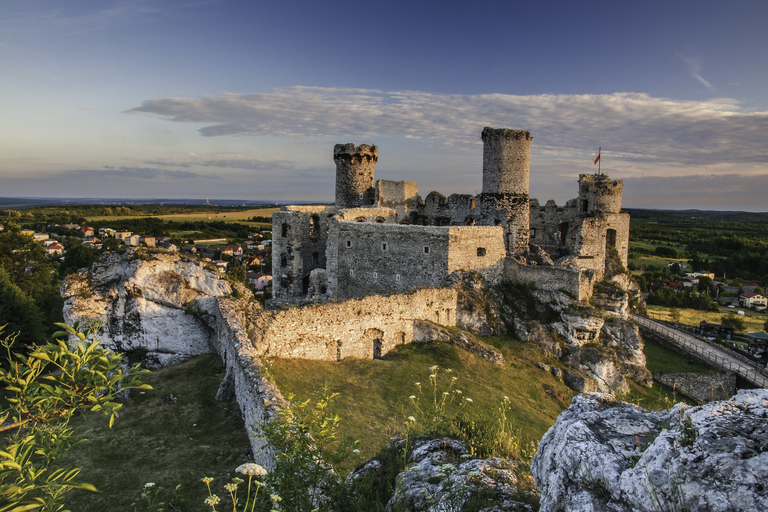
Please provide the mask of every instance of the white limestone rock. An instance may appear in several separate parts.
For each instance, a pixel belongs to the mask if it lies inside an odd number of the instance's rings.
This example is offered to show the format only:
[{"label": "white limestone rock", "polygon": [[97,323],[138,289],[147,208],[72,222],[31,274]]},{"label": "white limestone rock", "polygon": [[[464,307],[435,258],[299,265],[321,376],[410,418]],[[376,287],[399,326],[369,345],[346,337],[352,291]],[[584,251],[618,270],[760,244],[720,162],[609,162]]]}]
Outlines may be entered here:
[{"label": "white limestone rock", "polygon": [[607,512],[674,510],[719,512],[768,510],[768,487],[765,483],[768,476],[768,390],[741,390],[732,400],[691,407],[680,404],[663,412],[648,412],[637,406],[618,401],[610,395],[591,393],[578,396],[542,439],[532,464],[532,471],[541,495],[541,512],[553,512],[557,510]]},{"label": "white limestone rock", "polygon": [[206,268],[197,262],[184,259],[174,254],[144,252],[137,248],[125,252],[109,254],[93,265],[90,270],[84,270],[66,279],[61,288],[61,294],[65,298],[64,317],[66,323],[76,322],[100,326],[96,336],[102,338],[103,347],[119,352],[138,350],[146,351],[145,361],[150,366],[163,366],[177,363],[189,357],[214,351],[210,343],[217,298],[228,296],[233,292],[228,282],[219,278],[217,273]]},{"label": "white limestone rock", "polygon": [[386,508],[390,511],[459,512],[470,499],[483,499],[482,510],[487,512],[500,511],[532,512],[532,507],[517,500],[519,483],[516,462],[498,458],[482,459],[471,459],[464,444],[456,440],[445,438],[418,442],[409,460],[410,466],[398,475],[394,494]]}]

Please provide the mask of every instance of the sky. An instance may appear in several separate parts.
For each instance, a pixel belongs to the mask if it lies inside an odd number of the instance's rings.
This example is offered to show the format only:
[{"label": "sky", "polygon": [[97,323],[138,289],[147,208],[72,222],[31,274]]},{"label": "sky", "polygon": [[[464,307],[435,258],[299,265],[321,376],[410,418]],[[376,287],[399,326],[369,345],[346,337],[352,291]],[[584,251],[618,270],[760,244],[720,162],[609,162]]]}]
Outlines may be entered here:
[{"label": "sky", "polygon": [[531,131],[530,197],[562,203],[578,194],[578,175],[597,172],[593,160],[601,147],[601,172],[624,181],[623,207],[768,211],[768,4],[765,0],[507,1],[157,0],[1,0],[0,5],[0,197],[211,198],[262,201],[333,201],[335,182],[333,147],[336,143],[375,144],[380,148],[375,178],[415,181],[423,198],[434,189],[445,195],[482,191],[482,127],[525,129]]}]

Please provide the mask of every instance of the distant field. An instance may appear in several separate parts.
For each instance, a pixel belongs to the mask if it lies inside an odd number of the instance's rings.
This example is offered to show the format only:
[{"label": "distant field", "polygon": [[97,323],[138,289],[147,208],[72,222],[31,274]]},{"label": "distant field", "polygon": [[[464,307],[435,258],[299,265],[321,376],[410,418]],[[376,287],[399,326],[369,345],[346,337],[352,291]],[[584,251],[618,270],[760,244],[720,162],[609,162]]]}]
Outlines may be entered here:
[{"label": "distant field", "polygon": [[279,208],[262,208],[239,211],[216,212],[205,212],[167,215],[161,215],[157,216],[153,215],[115,216],[97,216],[89,217],[88,220],[92,222],[102,222],[112,220],[133,219],[149,217],[154,217],[159,218],[165,221],[188,222],[203,221],[208,220],[215,221],[234,222],[257,226],[266,226],[269,224],[249,222],[247,220],[255,216],[270,217],[272,213],[279,210]]},{"label": "distant field", "polygon": [[[720,307],[718,311],[701,311],[681,308],[679,309],[681,316],[679,323],[686,325],[697,326],[703,321],[716,324],[720,324],[722,315],[733,314],[740,310],[745,312],[745,316],[739,318],[745,322],[746,328],[746,332],[762,331],[765,322],[768,317],[765,313],[760,313],[744,308],[732,308]],[[671,308],[659,306],[647,306],[646,309],[649,317],[666,321],[672,321],[671,314]]]}]

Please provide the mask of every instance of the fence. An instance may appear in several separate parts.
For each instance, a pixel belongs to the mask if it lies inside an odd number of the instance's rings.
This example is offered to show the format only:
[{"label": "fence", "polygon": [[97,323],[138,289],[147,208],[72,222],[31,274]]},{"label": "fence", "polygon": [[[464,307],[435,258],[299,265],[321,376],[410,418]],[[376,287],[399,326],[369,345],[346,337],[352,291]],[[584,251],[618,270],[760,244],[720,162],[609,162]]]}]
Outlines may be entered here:
[{"label": "fence", "polygon": [[686,351],[695,355],[708,363],[726,371],[731,371],[757,386],[764,388],[768,387],[768,373],[759,365],[748,361],[740,362],[736,354],[728,354],[720,347],[709,343],[655,321],[639,315],[634,314],[630,317],[641,327],[660,335]]}]

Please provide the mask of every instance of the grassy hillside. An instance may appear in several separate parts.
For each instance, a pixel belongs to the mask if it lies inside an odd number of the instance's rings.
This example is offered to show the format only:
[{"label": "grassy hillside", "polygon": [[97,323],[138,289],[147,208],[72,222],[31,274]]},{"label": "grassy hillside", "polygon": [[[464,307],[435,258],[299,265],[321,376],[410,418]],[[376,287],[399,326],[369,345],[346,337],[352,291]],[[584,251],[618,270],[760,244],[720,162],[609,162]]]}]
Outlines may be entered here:
[{"label": "grassy hillside", "polygon": [[[224,373],[217,356],[208,355],[153,372],[146,380],[155,388],[142,394],[134,392],[111,431],[102,417],[92,415],[75,423],[76,430],[91,441],[75,448],[63,461],[67,464],[84,468],[80,479],[95,484],[101,493],[75,492],[67,503],[76,512],[102,512],[106,510],[132,510],[131,503],[138,503],[145,484],[151,481],[161,491],[154,502],[172,500],[176,508],[140,507],[136,510],[204,510],[202,502],[206,495],[201,477],[214,477],[214,492],[225,495],[221,486],[234,476],[234,469],[250,456],[247,436],[235,400],[224,403],[213,400]],[[360,455],[343,466],[343,472],[374,454],[399,432],[406,418],[416,413],[412,394],[423,408],[431,398],[429,384],[430,367],[438,366],[438,396],[457,377],[452,386],[473,402],[465,402],[465,411],[475,411],[479,418],[494,418],[505,396],[510,399],[507,417],[514,423],[521,446],[535,445],[575,394],[549,373],[534,366],[537,361],[560,367],[558,360],[545,358],[537,345],[506,338],[487,337],[483,339],[499,349],[507,360],[504,366],[495,365],[457,347],[444,343],[412,344],[400,347],[380,360],[346,359],[340,362],[300,360],[272,360],[268,370],[285,395],[293,392],[298,400],[307,400],[328,381],[331,391],[340,393],[332,407],[341,417],[342,434],[361,441]],[[678,397],[657,385],[650,390],[632,384],[632,391],[622,398],[652,409],[669,407]],[[656,361],[677,361],[688,366],[683,358],[674,359],[661,347],[647,354],[651,366]]]},{"label": "grassy hillside", "polygon": [[[205,476],[222,477],[233,474],[236,467],[250,458],[250,447],[237,401],[218,402],[214,399],[218,386],[224,375],[220,359],[215,355],[206,355],[152,373],[144,380],[155,388],[143,393],[133,392],[111,430],[104,418],[92,413],[85,420],[77,419],[73,425],[79,435],[90,440],[77,446],[63,458],[62,463],[84,469],[78,479],[94,484],[101,492],[97,494],[84,491],[74,491],[66,502],[74,512],[131,511],[131,503],[138,502],[145,483],[156,483],[154,489],[162,489],[159,499],[167,500],[176,486],[181,485],[174,502],[178,510],[203,510],[202,502],[207,493],[200,479]],[[216,478],[222,485],[225,478]]]}]

